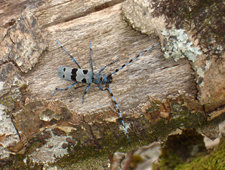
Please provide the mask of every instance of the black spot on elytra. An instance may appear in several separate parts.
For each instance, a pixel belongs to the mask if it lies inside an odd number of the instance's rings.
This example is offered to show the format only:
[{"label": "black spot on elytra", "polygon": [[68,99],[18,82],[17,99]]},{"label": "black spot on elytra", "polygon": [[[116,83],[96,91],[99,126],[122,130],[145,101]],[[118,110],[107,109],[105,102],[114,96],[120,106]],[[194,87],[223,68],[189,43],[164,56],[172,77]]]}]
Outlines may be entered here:
[{"label": "black spot on elytra", "polygon": [[83,73],[86,74],[88,73],[88,70],[83,70]]},{"label": "black spot on elytra", "polygon": [[77,70],[77,68],[73,68],[71,73],[72,75],[71,76],[71,80],[76,81],[77,73],[78,68]]},{"label": "black spot on elytra", "polygon": [[63,78],[65,78],[65,75],[63,75]]},{"label": "black spot on elytra", "polygon": [[78,69],[77,68],[73,68],[72,70],[72,74],[76,74]]},{"label": "black spot on elytra", "polygon": [[65,73],[66,69],[66,68],[64,68],[63,70]]},{"label": "black spot on elytra", "polygon": [[86,83],[87,82],[85,78],[83,80],[82,78],[82,83]]}]

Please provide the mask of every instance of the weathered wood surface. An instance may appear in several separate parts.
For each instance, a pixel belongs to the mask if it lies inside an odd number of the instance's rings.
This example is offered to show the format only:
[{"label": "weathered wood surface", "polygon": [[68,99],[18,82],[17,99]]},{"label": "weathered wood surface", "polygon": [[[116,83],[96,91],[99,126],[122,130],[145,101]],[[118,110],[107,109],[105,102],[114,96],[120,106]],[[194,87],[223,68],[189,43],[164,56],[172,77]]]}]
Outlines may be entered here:
[{"label": "weathered wood surface", "polygon": [[[189,30],[189,28],[180,28],[175,30],[184,29],[184,33],[188,35],[188,41],[193,43],[193,47],[197,47],[202,50],[198,50],[198,54],[193,55],[196,57],[195,61],[190,62],[195,73],[196,86],[198,90],[197,98],[204,107],[205,112],[209,112],[219,110],[223,112],[225,104],[225,87],[224,89],[225,79],[224,73],[225,67],[224,68],[225,58],[225,52],[219,57],[213,54],[213,50],[209,47],[204,49],[199,48],[201,45],[201,39],[200,37],[196,39],[194,35],[196,34],[193,28]],[[170,30],[166,22],[169,20],[165,19],[172,17],[163,12],[157,17],[153,17],[156,12],[164,5],[166,6],[163,1],[157,8],[153,7],[156,2],[140,0],[141,1],[133,0],[128,0],[123,3],[122,9],[124,17],[129,24],[136,30],[138,30],[146,34],[150,34],[154,32],[159,36],[164,49],[168,47],[170,49],[174,48],[179,51],[182,45],[177,48],[175,44],[167,42],[171,40],[165,40],[165,35],[162,34],[161,31],[166,31],[166,32]],[[223,45],[219,42],[214,41],[214,46],[217,46],[218,49],[223,49]],[[222,24],[222,20],[221,22],[217,22],[214,26],[218,27]],[[207,55],[205,52],[209,50],[212,55]],[[169,53],[169,57],[173,57],[172,50]],[[185,58],[189,58],[189,53],[185,53]],[[207,12],[209,7],[208,5],[204,7]],[[178,54],[177,57],[180,58],[183,54]],[[173,39],[173,35],[171,35],[170,39]],[[178,22],[173,20],[173,22],[176,26],[175,22]],[[205,21],[201,20],[199,24]],[[210,34],[215,35],[212,31]],[[167,52],[164,50],[164,54]],[[197,23],[196,20],[194,25]],[[185,49],[188,50],[187,46]]]},{"label": "weathered wood surface", "polygon": [[[111,98],[106,91],[100,91],[98,87],[93,84],[85,98],[85,103],[81,104],[81,98],[86,87],[82,87],[64,92],[57,92],[53,98],[51,94],[55,87],[67,87],[72,83],[64,81],[57,77],[57,68],[62,65],[76,67],[75,63],[71,59],[57,44],[56,40],[60,41],[66,49],[74,55],[79,63],[84,68],[90,68],[89,57],[89,42],[92,42],[93,54],[94,70],[97,71],[108,63],[118,59],[119,61],[105,71],[107,73],[117,68],[141,52],[141,51],[158,42],[157,38],[152,38],[132,30],[122,18],[121,13],[121,3],[100,11],[89,14],[83,17],[66,22],[51,26],[46,28],[46,36],[49,47],[48,51],[37,66],[31,73],[24,75],[29,82],[29,87],[31,91],[31,97],[49,100],[61,100],[73,111],[80,113],[94,112],[105,109],[112,106]],[[162,99],[169,95],[175,95],[180,91],[184,91],[189,94],[195,95],[194,79],[190,65],[184,60],[178,63],[164,59],[159,47],[157,47],[139,58],[131,65],[125,68],[117,74],[113,76],[113,82],[110,86],[122,111],[126,112],[130,109],[134,109],[139,105],[145,103],[150,96]]]},{"label": "weathered wood surface", "polygon": [[[103,73],[109,73],[134,57],[142,51],[152,45],[159,42],[158,38],[154,35],[148,36],[133,30],[123,19],[120,1],[34,1],[24,1],[20,0],[17,9],[16,2],[4,2],[0,18],[4,18],[0,24],[2,32],[1,36],[0,67],[0,94],[2,107],[0,113],[6,115],[8,122],[13,122],[13,132],[4,133],[5,136],[16,136],[16,140],[5,139],[0,142],[5,148],[9,146],[9,153],[24,153],[26,148],[33,144],[31,139],[36,138],[39,143],[35,146],[28,157],[33,159],[32,161],[38,163],[47,163],[56,161],[54,155],[61,157],[67,154],[67,145],[74,145],[78,141],[82,144],[95,144],[102,140],[108,140],[106,131],[114,131],[108,135],[117,139],[121,137],[115,120],[118,116],[110,97],[106,91],[101,91],[94,83],[85,97],[84,105],[81,100],[86,85],[81,84],[66,92],[58,92],[52,97],[51,93],[57,87],[64,88],[69,86],[72,82],[60,80],[57,75],[57,68],[63,66],[77,67],[71,59],[57,44],[56,39],[74,56],[83,68],[90,68],[89,57],[89,42],[92,42],[94,70],[96,71],[115,60],[119,61],[106,69]],[[182,60],[176,62],[164,58],[159,45],[139,58],[131,64],[113,76],[113,81],[110,87],[125,118],[130,118],[129,122],[132,126],[131,134],[137,133],[140,137],[145,131],[146,125],[151,126],[146,118],[135,120],[144,113],[144,109],[149,103],[149,98],[158,99],[166,103],[168,98],[172,98],[183,94],[195,97],[197,92],[194,79],[194,74],[188,61]],[[170,117],[170,107],[167,111],[164,118]],[[103,115],[109,119],[102,120],[101,116],[97,117],[92,115]],[[5,11],[15,8],[12,13]],[[27,82],[28,86],[19,87]],[[9,110],[10,117],[4,110]],[[8,98],[14,98],[8,103]],[[25,27],[26,32],[22,33]],[[2,144],[7,142],[7,146]],[[24,13],[23,8],[26,8]]]}]

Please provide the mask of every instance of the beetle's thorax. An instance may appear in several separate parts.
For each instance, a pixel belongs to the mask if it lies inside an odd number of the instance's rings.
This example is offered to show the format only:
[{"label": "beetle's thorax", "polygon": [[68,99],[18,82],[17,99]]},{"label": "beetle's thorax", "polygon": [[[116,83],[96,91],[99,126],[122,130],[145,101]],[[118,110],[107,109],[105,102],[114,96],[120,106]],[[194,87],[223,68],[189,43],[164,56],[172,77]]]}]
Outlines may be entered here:
[{"label": "beetle's thorax", "polygon": [[100,73],[96,73],[98,74],[94,74],[93,78],[94,76],[93,80],[95,81],[92,81],[96,84],[110,84],[112,81],[112,76],[110,75],[111,76],[107,75],[103,75]]},{"label": "beetle's thorax", "polygon": [[93,77],[93,82],[96,84],[100,84],[101,82],[102,75],[98,73],[96,74],[94,74]]}]

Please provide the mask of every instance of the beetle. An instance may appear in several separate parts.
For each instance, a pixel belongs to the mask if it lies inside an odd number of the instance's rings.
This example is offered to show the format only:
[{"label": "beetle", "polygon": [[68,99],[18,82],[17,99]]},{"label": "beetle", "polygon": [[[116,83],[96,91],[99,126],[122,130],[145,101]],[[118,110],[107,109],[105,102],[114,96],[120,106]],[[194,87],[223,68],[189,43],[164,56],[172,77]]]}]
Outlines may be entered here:
[{"label": "beetle", "polygon": [[112,75],[118,72],[128,65],[134,61],[139,57],[148,51],[149,51],[154,47],[155,47],[160,43],[157,43],[151,46],[145,50],[143,51],[123,65],[112,72],[108,74],[102,74],[106,67],[111,65],[115,63],[117,61],[114,61],[101,68],[98,73],[94,73],[93,67],[92,56],[92,47],[91,43],[89,43],[90,55],[90,63],[91,69],[82,69],[79,64],[73,56],[63,47],[59,41],[57,41],[58,45],[69,55],[78,67],[79,68],[75,68],[64,66],[62,66],[58,68],[58,75],[61,79],[73,81],[74,83],[69,86],[70,87],[64,88],[55,88],[55,89],[52,93],[52,95],[54,95],[56,91],[65,91],[70,89],[76,85],[78,83],[85,83],[88,85],[87,86],[82,97],[82,103],[84,103],[84,98],[88,91],[92,83],[96,84],[100,89],[101,90],[107,90],[111,96],[114,104],[115,104],[116,108],[117,111],[122,121],[122,125],[125,133],[128,139],[129,139],[128,132],[123,119],[122,114],[117,103],[115,98],[109,86],[112,82]]}]

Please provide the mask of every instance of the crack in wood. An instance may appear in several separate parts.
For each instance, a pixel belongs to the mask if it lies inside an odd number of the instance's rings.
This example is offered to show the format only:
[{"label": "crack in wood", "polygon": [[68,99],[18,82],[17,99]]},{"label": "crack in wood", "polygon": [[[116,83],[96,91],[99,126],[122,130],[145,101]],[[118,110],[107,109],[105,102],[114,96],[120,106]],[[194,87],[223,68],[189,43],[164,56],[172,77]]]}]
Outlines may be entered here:
[{"label": "crack in wood", "polygon": [[[126,0],[116,0],[114,1],[106,2],[97,6],[92,6],[84,12],[79,14],[80,15],[75,14],[77,15],[70,15],[70,16],[54,22],[44,25],[43,26],[44,29],[48,27],[50,27],[54,25],[58,25],[59,24],[64,23],[80,18],[84,17],[94,12],[97,12],[107,8],[111,7],[120,3],[124,2]],[[54,6],[51,7],[55,7],[60,5],[62,4],[58,4]]]}]

